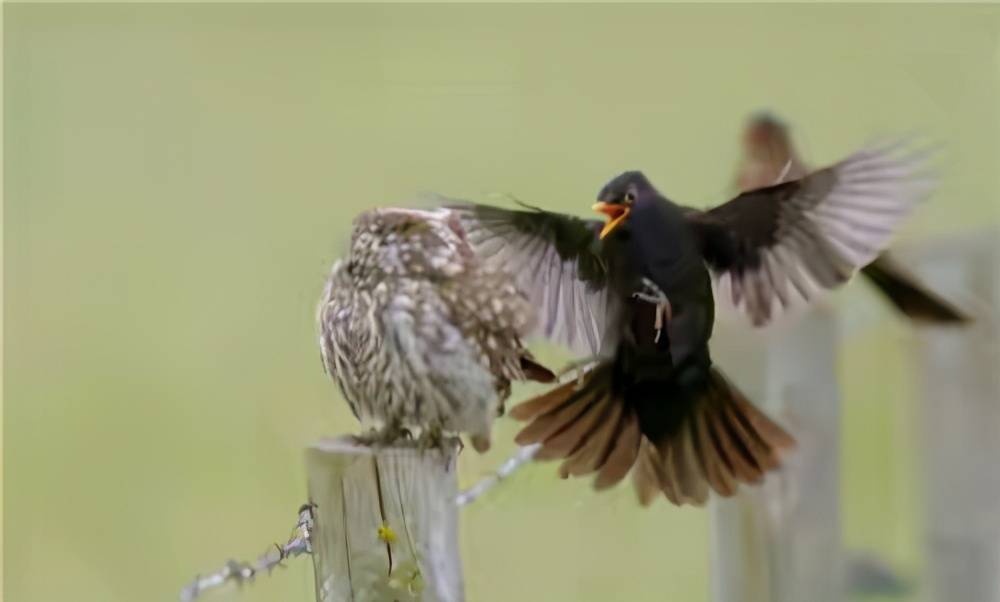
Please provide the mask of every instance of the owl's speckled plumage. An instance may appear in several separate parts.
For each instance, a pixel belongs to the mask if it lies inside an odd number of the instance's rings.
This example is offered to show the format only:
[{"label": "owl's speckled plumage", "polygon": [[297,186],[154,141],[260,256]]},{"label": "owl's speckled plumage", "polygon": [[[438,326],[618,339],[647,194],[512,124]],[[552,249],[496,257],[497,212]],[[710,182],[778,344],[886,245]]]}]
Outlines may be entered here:
[{"label": "owl's speckled plumage", "polygon": [[373,209],[358,216],[354,222],[349,255],[334,264],[319,306],[320,346],[324,366],[363,425],[379,429],[381,439],[392,438],[403,430],[434,434],[467,433],[477,451],[489,448],[491,425],[509,394],[511,381],[526,379],[525,373],[546,376],[547,371],[532,362],[520,339],[532,326],[533,310],[508,273],[483,267],[473,254],[458,222],[448,210]]}]

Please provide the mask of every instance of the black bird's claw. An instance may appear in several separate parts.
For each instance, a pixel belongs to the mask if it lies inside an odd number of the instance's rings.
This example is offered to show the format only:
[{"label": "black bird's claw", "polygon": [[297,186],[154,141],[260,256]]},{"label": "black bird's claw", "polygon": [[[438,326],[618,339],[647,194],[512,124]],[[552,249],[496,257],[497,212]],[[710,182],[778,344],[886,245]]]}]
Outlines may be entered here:
[{"label": "black bird's claw", "polygon": [[669,305],[669,299],[659,286],[649,279],[644,277],[641,281],[642,285],[641,290],[634,292],[631,297],[656,305]]},{"label": "black bird's claw", "polygon": [[672,307],[668,297],[659,286],[647,278],[642,278],[642,290],[633,293],[632,297],[656,306],[655,323],[654,329],[656,333],[654,340],[655,343],[659,343],[660,337],[663,329],[672,319]]}]

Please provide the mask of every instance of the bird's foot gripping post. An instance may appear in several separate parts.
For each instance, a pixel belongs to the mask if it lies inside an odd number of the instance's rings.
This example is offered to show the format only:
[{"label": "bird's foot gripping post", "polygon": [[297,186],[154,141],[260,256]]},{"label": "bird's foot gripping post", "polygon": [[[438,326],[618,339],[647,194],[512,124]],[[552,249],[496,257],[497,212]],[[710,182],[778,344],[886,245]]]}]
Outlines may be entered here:
[{"label": "bird's foot gripping post", "polygon": [[[416,442],[408,441],[401,446],[379,449],[361,444],[355,436],[320,442],[308,450],[308,474],[312,499],[322,498],[325,508],[313,501],[301,506],[295,529],[286,544],[274,544],[253,563],[229,560],[216,572],[199,575],[181,591],[180,602],[193,602],[209,591],[232,584],[245,585],[264,572],[269,573],[290,558],[307,554],[314,557],[317,602],[333,600],[363,601],[460,601],[464,599],[458,554],[454,511],[476,501],[533,459],[540,445],[522,447],[493,473],[456,495],[453,487],[458,439],[444,439],[445,447],[434,450],[420,450]],[[378,486],[374,501],[381,501],[374,520],[368,519],[368,529],[360,529],[360,543],[350,539],[351,533],[342,526],[357,514],[349,502],[371,503],[371,489]],[[423,485],[417,484],[425,477],[430,479]],[[372,509],[362,508],[367,517]]]},{"label": "bird's foot gripping post", "polygon": [[437,449],[420,449],[415,442],[403,442],[391,447],[367,447],[347,437],[322,441],[308,448],[306,456],[310,501],[315,504],[312,540],[317,602],[407,601],[438,602],[460,602],[464,600],[462,570],[458,546],[457,486],[456,461],[458,446],[449,438]]},{"label": "bird's foot gripping post", "polygon": [[408,441],[413,439],[413,435],[410,430],[397,423],[387,424],[379,428],[372,428],[365,433],[353,436],[353,440],[357,445],[376,447],[386,447],[403,440]]}]

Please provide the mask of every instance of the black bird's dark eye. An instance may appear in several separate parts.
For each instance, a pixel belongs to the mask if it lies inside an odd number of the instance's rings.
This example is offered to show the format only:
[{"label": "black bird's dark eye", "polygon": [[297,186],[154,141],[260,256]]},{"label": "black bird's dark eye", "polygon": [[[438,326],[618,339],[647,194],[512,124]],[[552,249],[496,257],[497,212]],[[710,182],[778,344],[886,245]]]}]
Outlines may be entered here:
[{"label": "black bird's dark eye", "polygon": [[635,194],[630,191],[625,193],[624,198],[624,202],[628,204],[632,204],[635,200]]}]

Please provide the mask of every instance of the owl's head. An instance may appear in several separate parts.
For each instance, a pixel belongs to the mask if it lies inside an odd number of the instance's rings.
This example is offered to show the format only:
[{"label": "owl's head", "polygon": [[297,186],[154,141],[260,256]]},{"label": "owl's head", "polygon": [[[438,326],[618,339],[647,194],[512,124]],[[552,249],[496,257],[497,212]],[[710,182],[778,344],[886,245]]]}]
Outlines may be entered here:
[{"label": "owl's head", "polygon": [[424,210],[393,208],[381,208],[366,211],[354,219],[350,250],[350,270],[357,275],[405,276],[420,277],[452,277],[464,271],[472,256],[471,250],[458,223],[448,210]]}]

